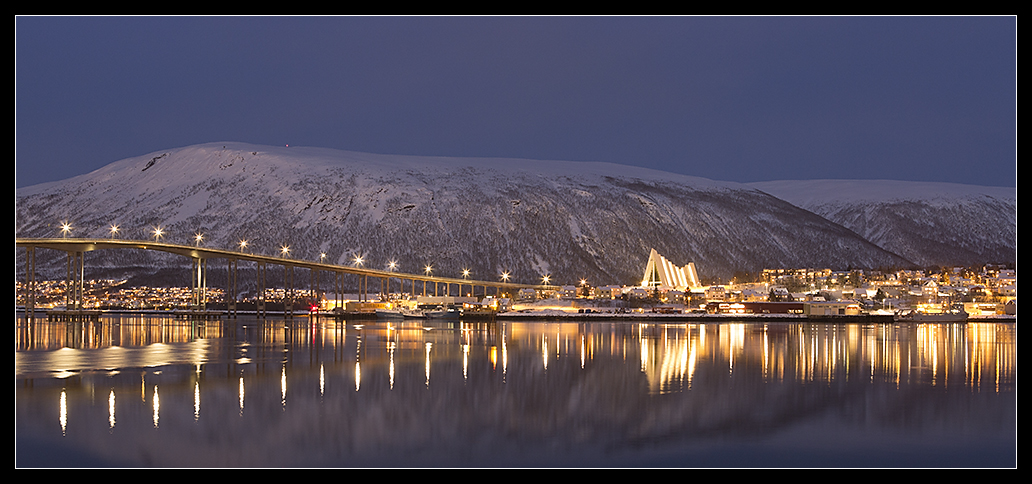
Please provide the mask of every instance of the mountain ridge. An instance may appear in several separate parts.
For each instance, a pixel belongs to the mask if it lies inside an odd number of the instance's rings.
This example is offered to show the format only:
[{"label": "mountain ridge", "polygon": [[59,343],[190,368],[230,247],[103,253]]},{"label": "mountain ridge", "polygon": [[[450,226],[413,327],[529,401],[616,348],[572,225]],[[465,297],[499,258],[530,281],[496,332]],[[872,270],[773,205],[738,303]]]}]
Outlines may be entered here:
[{"label": "mountain ridge", "polygon": [[[120,160],[85,175],[16,190],[16,236],[56,236],[55,224],[70,219],[83,236],[105,237],[111,223],[123,226],[126,238],[148,238],[149,227],[161,226],[187,244],[195,233],[204,233],[208,245],[230,248],[246,238],[255,250],[271,253],[288,244],[296,257],[314,259],[325,252],[328,262],[347,264],[358,254],[378,265],[394,259],[415,273],[428,263],[443,273],[456,273],[465,267],[490,280],[505,270],[528,282],[550,273],[568,284],[585,277],[594,284],[634,284],[652,247],[677,264],[695,263],[704,277],[726,279],[738,271],[754,272],[767,267],[881,267],[913,265],[912,261],[863,238],[855,230],[747,184],[719,181],[609,163],[491,158],[460,158],[373,154],[309,147],[272,147],[226,141],[165,150]],[[183,261],[157,261],[153,255],[106,255],[95,263],[109,267],[178,264]]]},{"label": "mountain ridge", "polygon": [[1016,262],[1016,189],[936,182],[906,182],[890,180],[785,180],[747,184],[846,227],[879,246],[904,257],[920,266],[977,265],[989,262]]}]

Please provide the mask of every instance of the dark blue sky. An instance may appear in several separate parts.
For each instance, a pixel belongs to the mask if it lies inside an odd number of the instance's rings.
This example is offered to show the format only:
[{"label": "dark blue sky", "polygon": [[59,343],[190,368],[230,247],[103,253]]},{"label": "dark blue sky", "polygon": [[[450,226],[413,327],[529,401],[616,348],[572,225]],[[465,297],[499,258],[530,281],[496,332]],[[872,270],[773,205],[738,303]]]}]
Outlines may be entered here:
[{"label": "dark blue sky", "polygon": [[615,162],[728,181],[831,178],[942,181],[994,186],[1016,186],[1016,17],[329,17],[16,17],[16,183],[18,187],[80,175],[119,159],[203,142],[232,141],[418,155],[478,156]]}]

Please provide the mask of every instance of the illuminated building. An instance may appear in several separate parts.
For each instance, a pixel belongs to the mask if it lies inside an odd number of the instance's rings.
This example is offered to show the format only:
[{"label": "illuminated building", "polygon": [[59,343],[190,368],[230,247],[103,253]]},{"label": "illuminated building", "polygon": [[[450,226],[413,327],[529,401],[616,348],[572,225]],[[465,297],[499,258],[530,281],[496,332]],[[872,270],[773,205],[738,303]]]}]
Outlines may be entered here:
[{"label": "illuminated building", "polygon": [[680,291],[688,291],[692,288],[700,288],[702,284],[692,261],[682,267],[677,267],[662,256],[654,249],[652,249],[646,266],[641,287],[657,287],[662,290],[669,289]]}]

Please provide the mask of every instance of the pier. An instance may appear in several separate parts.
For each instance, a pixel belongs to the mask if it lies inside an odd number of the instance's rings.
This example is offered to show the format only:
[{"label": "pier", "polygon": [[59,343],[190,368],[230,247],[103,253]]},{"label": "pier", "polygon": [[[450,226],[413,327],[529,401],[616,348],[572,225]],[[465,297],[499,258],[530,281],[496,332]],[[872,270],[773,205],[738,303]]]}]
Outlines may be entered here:
[{"label": "pier", "polygon": [[218,320],[222,318],[224,314],[222,311],[190,310],[181,310],[177,311],[173,311],[172,314],[175,319],[178,319],[194,321],[199,321]]},{"label": "pier", "polygon": [[[50,321],[62,322],[99,321],[102,312],[98,310],[50,310],[46,312],[47,319]],[[25,314],[28,314],[27,309]]]}]

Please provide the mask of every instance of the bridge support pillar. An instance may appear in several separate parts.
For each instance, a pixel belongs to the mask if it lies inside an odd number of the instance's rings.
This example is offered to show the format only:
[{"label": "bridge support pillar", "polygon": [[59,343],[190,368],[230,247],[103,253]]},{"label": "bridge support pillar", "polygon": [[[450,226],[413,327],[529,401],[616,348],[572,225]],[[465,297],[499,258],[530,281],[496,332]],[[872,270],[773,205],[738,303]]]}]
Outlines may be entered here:
[{"label": "bridge support pillar", "polygon": [[294,287],[294,273],[292,265],[286,264],[284,267],[284,312],[286,317],[291,318],[293,317]]},{"label": "bridge support pillar", "polygon": [[337,292],[338,298],[338,306],[342,312],[346,309],[346,304],[344,296],[345,286],[345,273],[343,272],[338,273],[339,279],[339,287]]},{"label": "bridge support pillar", "polygon": [[66,310],[82,310],[84,305],[83,298],[84,273],[83,252],[79,251],[69,251],[67,262],[66,295]]},{"label": "bridge support pillar", "polygon": [[35,247],[27,247],[26,260],[26,270],[24,288],[24,296],[25,316],[28,321],[34,320],[34,312],[37,292],[35,264]]},{"label": "bridge support pillar", "polygon": [[314,268],[313,267],[310,271],[311,280],[310,289],[311,300],[310,304],[319,305],[320,301],[319,293],[318,289],[319,277],[319,270]]},{"label": "bridge support pillar", "polygon": [[227,316],[234,318],[237,318],[237,303],[236,299],[237,293],[238,259],[234,258],[227,258],[227,287],[225,297],[227,312]]},{"label": "bridge support pillar", "polygon": [[206,294],[206,259],[200,258],[192,258],[192,275],[191,279],[192,301],[192,306],[195,311],[205,311],[207,301]]},{"label": "bridge support pillar", "polygon": [[256,311],[259,317],[264,318],[266,317],[266,275],[267,269],[264,262],[258,260],[257,265],[256,279],[257,289]]}]

